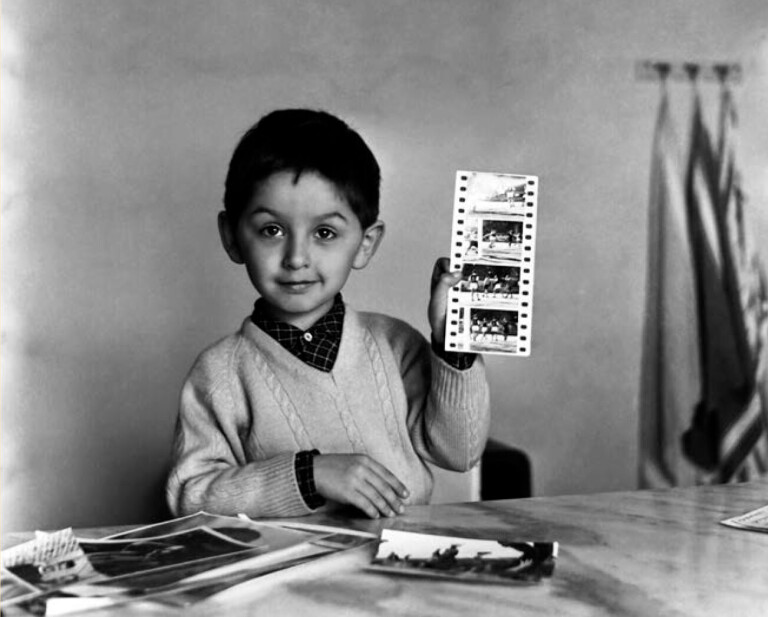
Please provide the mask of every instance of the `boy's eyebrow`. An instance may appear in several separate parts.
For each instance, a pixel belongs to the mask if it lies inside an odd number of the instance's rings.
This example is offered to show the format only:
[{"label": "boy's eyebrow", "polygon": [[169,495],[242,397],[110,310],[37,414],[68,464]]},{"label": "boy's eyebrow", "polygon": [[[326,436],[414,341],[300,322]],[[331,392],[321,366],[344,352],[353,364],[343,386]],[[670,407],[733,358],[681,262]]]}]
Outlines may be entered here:
[{"label": "boy's eyebrow", "polygon": [[280,215],[273,210],[265,206],[256,206],[250,211],[249,215],[262,214],[267,214],[276,217]]},{"label": "boy's eyebrow", "polygon": [[[348,223],[349,219],[342,211],[331,211],[331,212],[320,214],[315,217],[315,220],[326,220],[332,218],[339,218]],[[266,206],[255,206],[250,214],[252,216],[258,214],[266,214],[280,219],[281,214],[273,210]]]},{"label": "boy's eyebrow", "polygon": [[348,221],[348,217],[343,214],[342,212],[338,211],[334,211],[329,213],[324,214],[317,217],[318,220],[324,220],[332,218],[339,218],[346,222]]}]

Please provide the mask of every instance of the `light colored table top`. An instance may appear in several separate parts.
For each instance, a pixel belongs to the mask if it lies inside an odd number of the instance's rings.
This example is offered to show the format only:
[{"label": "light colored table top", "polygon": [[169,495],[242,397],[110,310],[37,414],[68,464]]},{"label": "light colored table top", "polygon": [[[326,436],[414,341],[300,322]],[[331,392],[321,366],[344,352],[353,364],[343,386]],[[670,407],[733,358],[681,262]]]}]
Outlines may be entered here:
[{"label": "light colored table top", "polygon": [[[659,491],[641,491],[432,506],[411,508],[399,518],[377,521],[340,519],[332,516],[313,516],[301,520],[377,531],[384,527],[459,536],[493,537],[502,534],[511,539],[560,542],[560,550],[553,577],[535,585],[522,587],[452,583],[372,573],[351,566],[349,570],[315,571],[284,580],[253,594],[241,593],[222,601],[207,601],[184,611],[184,615],[250,615],[315,617],[349,615],[374,616],[457,615],[540,615],[757,616],[768,616],[768,533],[738,530],[719,525],[719,521],[768,504],[768,482]],[[140,613],[138,605],[88,614],[129,615]],[[156,609],[151,614],[175,614]]]}]

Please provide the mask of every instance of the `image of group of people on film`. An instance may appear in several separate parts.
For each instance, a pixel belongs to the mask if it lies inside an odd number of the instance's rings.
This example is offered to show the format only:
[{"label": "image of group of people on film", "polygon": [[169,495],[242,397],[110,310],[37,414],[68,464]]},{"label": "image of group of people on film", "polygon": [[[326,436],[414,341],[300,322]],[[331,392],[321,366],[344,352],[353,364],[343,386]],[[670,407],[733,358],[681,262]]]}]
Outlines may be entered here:
[{"label": "image of group of people on film", "polygon": [[487,349],[493,349],[497,347],[501,349],[510,350],[512,344],[516,343],[518,335],[518,321],[519,315],[517,311],[481,309],[469,309],[469,335],[472,350]]},{"label": "image of group of people on film", "polygon": [[520,268],[516,266],[505,266],[483,265],[472,263],[465,263],[462,269],[463,277],[459,288],[461,292],[469,294],[470,301],[475,302],[486,300],[507,300],[518,297],[520,290]]}]

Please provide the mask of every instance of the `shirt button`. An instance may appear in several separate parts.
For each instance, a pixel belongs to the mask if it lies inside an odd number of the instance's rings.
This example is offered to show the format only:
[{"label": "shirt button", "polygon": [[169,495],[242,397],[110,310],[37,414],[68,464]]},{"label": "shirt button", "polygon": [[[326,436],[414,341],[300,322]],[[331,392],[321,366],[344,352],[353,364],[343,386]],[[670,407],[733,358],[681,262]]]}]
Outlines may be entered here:
[{"label": "shirt button", "polygon": [[312,334],[308,332],[307,332],[303,334],[304,341],[311,342],[313,338]]}]

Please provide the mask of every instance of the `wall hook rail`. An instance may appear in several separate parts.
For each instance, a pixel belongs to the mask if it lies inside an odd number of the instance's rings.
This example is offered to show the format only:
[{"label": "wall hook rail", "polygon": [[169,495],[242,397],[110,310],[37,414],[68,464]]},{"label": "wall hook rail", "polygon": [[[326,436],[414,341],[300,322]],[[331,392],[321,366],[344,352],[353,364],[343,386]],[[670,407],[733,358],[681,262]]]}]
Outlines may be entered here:
[{"label": "wall hook rail", "polygon": [[688,81],[692,79],[703,81],[712,81],[736,83],[740,83],[743,77],[741,63],[729,62],[696,62],[682,61],[678,62],[646,59],[636,62],[635,73],[637,81],[655,81],[667,79],[678,81]]}]

